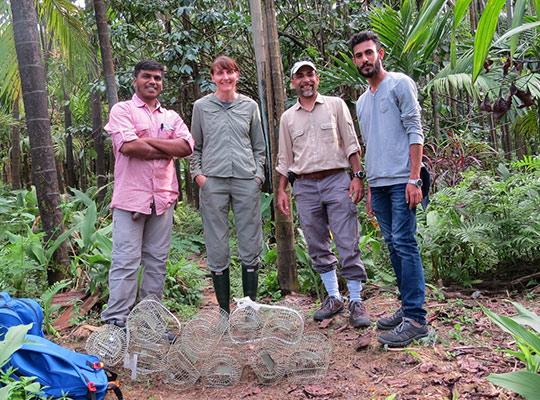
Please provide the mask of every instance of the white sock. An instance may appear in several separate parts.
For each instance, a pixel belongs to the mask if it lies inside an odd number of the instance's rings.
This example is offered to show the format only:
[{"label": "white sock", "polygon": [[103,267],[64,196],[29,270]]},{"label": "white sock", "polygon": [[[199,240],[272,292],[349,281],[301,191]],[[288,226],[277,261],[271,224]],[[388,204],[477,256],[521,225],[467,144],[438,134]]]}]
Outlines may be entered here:
[{"label": "white sock", "polygon": [[362,284],[360,280],[347,280],[347,285],[349,292],[349,302],[356,301],[360,302],[361,298]]},{"label": "white sock", "polygon": [[334,270],[324,273],[320,274],[321,279],[328,294],[328,295],[336,298],[342,301],[342,298],[339,292],[339,288],[336,270]]}]

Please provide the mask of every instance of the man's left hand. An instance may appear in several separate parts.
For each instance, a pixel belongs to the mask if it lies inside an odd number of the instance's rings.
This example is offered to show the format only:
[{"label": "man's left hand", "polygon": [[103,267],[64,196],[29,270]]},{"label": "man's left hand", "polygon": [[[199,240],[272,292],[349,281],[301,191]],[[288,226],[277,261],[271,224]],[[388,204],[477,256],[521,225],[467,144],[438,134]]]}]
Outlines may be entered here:
[{"label": "man's left hand", "polygon": [[358,178],[353,178],[351,181],[349,189],[349,196],[352,202],[356,204],[364,197],[364,185],[362,180]]},{"label": "man's left hand", "polygon": [[422,193],[421,188],[420,188],[413,184],[407,184],[406,187],[406,191],[405,195],[406,197],[406,201],[409,206],[410,209],[414,209],[422,200]]}]

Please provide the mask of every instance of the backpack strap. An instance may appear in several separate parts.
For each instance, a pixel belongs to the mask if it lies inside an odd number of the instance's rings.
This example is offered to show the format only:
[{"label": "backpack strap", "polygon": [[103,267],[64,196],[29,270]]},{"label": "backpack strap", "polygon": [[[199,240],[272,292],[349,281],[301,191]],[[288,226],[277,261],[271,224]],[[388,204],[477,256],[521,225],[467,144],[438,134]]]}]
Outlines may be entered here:
[{"label": "backpack strap", "polygon": [[123,395],[121,391],[119,382],[117,380],[118,374],[114,372],[107,368],[103,368],[107,376],[109,382],[108,385],[107,390],[109,390],[113,392],[116,396],[118,400],[124,400]]}]

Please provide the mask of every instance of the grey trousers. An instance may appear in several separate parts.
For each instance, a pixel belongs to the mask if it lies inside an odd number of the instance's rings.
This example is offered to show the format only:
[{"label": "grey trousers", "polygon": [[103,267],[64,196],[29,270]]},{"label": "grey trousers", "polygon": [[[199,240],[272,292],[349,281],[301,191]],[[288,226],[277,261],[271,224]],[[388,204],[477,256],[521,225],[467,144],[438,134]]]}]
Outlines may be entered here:
[{"label": "grey trousers", "polygon": [[205,243],[207,252],[207,262],[209,269],[213,272],[220,272],[228,268],[230,261],[229,238],[229,226],[228,219],[229,209],[232,208],[238,241],[238,254],[242,264],[248,266],[259,265],[262,248],[262,220],[260,206],[260,189],[256,179],[250,179],[207,177],[206,182],[200,190],[200,210],[203,222]]},{"label": "grey trousers", "polygon": [[367,281],[367,275],[360,257],[360,252],[358,246],[360,237],[356,206],[351,200],[348,195],[350,179],[346,171],[319,180],[305,179],[297,179],[294,184],[293,191],[300,223],[308,246],[308,251],[313,263],[313,268],[319,273],[328,272],[336,268],[337,260],[331,249],[330,230],[341,260],[341,274],[345,279]]},{"label": "grey trousers", "polygon": [[131,212],[119,209],[113,209],[113,235],[112,262],[109,273],[109,296],[107,309],[102,312],[101,317],[104,321],[116,320],[121,323],[125,323],[127,317],[137,298],[137,276],[141,264],[143,269],[141,286],[139,292],[139,298],[142,299],[149,295],[154,295],[161,299],[166,271],[166,263],[170,246],[174,207],[172,205],[164,214],[157,216],[154,211],[151,215],[141,215],[134,221]]}]

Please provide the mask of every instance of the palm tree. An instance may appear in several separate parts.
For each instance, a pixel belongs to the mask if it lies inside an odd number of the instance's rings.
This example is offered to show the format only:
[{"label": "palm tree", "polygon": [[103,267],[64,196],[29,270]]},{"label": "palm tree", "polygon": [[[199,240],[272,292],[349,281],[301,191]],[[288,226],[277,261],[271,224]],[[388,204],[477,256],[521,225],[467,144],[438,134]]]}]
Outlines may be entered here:
[{"label": "palm tree", "polygon": [[[45,72],[39,40],[37,16],[33,0],[20,0],[11,2],[13,30],[18,64],[26,115],[26,124],[30,141],[32,161],[32,179],[36,189],[40,216],[47,240],[53,239],[64,232],[62,213],[59,207],[59,192],[56,167],[50,129],[50,122],[48,114],[48,99]],[[60,245],[55,254],[55,258],[59,265],[68,266],[67,249],[66,245]],[[62,275],[57,269],[48,268],[48,279],[50,283],[57,281]]]}]

